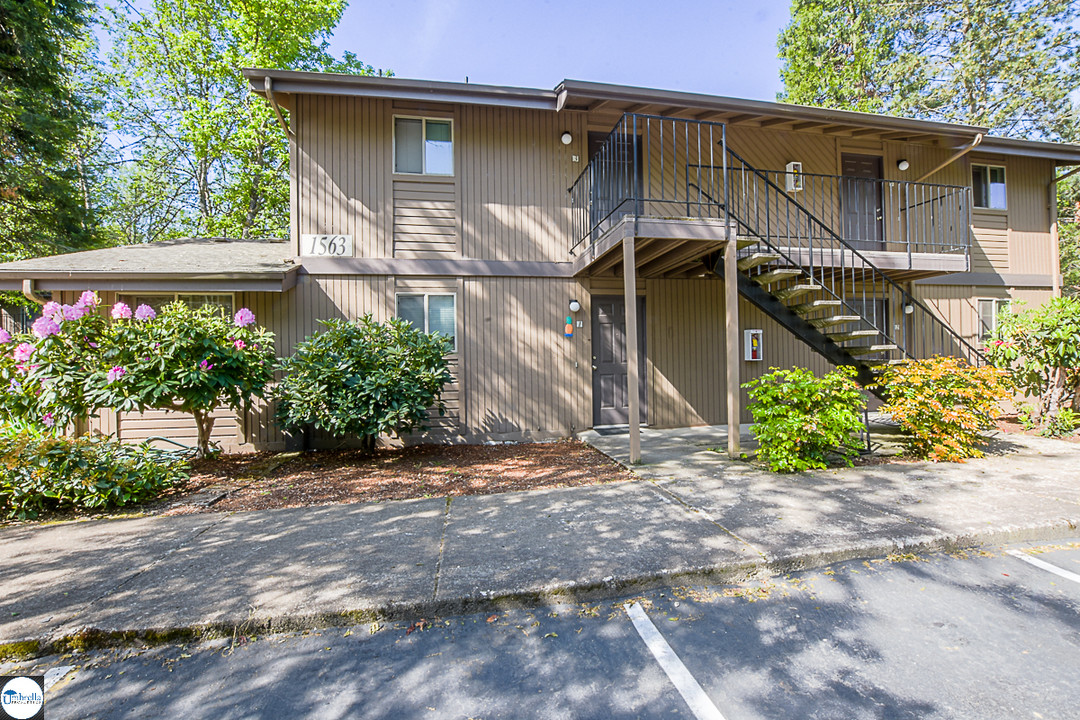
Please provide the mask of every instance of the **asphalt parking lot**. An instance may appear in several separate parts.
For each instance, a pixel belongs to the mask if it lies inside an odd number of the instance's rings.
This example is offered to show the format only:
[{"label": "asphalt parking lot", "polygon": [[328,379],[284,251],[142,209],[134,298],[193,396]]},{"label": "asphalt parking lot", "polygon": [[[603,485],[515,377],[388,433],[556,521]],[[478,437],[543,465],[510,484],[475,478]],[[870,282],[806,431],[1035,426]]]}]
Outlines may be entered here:
[{"label": "asphalt parking lot", "polygon": [[421,619],[271,636],[237,636],[203,644],[119,648],[38,660],[17,668],[63,676],[45,693],[48,718],[216,717],[220,718],[822,718],[1059,718],[1080,716],[1080,679],[1075,670],[1080,651],[1080,542],[983,548],[955,554],[895,555],[729,586],[668,587],[600,603],[548,605],[455,617]]}]

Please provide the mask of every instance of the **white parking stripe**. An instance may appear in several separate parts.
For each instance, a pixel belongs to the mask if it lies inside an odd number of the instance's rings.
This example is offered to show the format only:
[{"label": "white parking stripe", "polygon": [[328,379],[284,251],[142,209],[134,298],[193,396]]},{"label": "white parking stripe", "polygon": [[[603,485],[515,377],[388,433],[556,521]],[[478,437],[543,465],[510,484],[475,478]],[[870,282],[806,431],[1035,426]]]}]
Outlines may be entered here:
[{"label": "white parking stripe", "polygon": [[1080,583],[1080,575],[1064,569],[1027,554],[1014,550],[1006,550],[1007,554],[1022,560],[1030,564],[1075,582]]},{"label": "white parking stripe", "polygon": [[69,665],[65,666],[60,666],[48,669],[44,676],[45,690],[48,690],[60,680],[73,670],[74,670],[76,666]]},{"label": "white parking stripe", "polygon": [[637,631],[654,657],[665,672],[698,720],[724,720],[723,716],[653,624],[637,602],[624,606]]}]

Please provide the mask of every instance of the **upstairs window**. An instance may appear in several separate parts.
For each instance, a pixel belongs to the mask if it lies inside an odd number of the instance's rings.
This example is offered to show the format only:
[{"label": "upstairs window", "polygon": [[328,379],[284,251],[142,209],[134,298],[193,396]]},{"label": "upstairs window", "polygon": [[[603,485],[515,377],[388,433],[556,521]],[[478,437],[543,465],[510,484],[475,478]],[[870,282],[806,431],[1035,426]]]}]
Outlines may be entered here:
[{"label": "upstairs window", "polygon": [[973,203],[976,208],[995,209],[1006,209],[1006,197],[1005,168],[1000,166],[980,165],[972,165],[972,177]]},{"label": "upstairs window", "polygon": [[456,296],[452,294],[398,294],[396,298],[397,310],[397,317],[411,324],[418,329],[428,333],[439,333],[449,339],[456,351]]},{"label": "upstairs window", "polygon": [[980,327],[979,332],[979,337],[980,341],[985,343],[997,330],[999,316],[1002,311],[1009,307],[1009,299],[979,299],[978,303],[979,323]]},{"label": "upstairs window", "polygon": [[419,118],[394,117],[394,171],[399,173],[435,175],[453,175],[453,153],[452,124],[451,120]]}]

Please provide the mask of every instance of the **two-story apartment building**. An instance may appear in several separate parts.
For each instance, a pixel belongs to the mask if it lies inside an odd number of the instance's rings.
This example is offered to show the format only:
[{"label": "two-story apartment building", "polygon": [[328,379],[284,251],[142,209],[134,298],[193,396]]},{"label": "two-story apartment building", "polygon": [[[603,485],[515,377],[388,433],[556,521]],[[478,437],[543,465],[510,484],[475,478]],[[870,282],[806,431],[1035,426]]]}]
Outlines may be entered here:
[{"label": "two-story apartment building", "polygon": [[[252,89],[273,105],[290,140],[290,236],[286,244],[201,242],[118,248],[0,265],[0,287],[66,293],[92,288],[113,296],[183,298],[251,309],[277,335],[281,355],[318,329],[317,319],[397,316],[454,338],[453,383],[444,394],[450,411],[427,437],[469,442],[563,437],[592,426],[644,423],[663,428],[746,419],[737,385],[774,367],[856,365],[865,381],[887,362],[942,353],[979,361],[979,345],[1003,302],[1021,299],[1037,304],[1060,289],[1052,186],[1059,166],[1080,164],[1080,147],[993,137],[983,128],[772,103],[572,81],[544,90],[248,68]],[[216,437],[228,449],[284,447],[287,440],[264,405],[245,417],[220,417]],[[98,427],[131,439],[161,433],[184,437],[187,419],[170,414],[102,418]]]}]

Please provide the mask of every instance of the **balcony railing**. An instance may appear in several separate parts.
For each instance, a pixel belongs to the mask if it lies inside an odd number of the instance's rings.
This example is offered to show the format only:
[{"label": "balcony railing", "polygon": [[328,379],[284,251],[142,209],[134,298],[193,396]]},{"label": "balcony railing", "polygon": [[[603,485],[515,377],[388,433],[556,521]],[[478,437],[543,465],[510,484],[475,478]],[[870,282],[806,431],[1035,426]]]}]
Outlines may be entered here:
[{"label": "balcony railing", "polygon": [[[587,247],[626,215],[660,217],[723,218],[727,150],[724,124],[628,113],[618,123],[601,145],[570,190],[573,219],[571,255]],[[688,185],[688,167],[696,168],[694,176],[700,187],[715,188],[717,192],[713,199]]]},{"label": "balcony railing", "polygon": [[[970,246],[970,188],[960,186],[806,173],[796,176],[783,170],[760,170],[730,159],[723,124],[627,113],[615,126],[571,188],[573,227],[570,252],[576,255],[626,215],[662,217],[723,218],[730,196],[753,183],[750,174],[786,191],[783,199],[771,196],[776,208],[761,204],[740,209],[764,220],[754,225],[763,229],[774,244],[787,245],[784,234],[796,231],[777,212],[793,203],[816,222],[806,223],[798,232],[840,236],[850,246],[859,250],[908,254],[909,262],[914,254],[968,254]],[[811,238],[801,235],[794,246]]]}]

